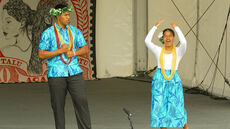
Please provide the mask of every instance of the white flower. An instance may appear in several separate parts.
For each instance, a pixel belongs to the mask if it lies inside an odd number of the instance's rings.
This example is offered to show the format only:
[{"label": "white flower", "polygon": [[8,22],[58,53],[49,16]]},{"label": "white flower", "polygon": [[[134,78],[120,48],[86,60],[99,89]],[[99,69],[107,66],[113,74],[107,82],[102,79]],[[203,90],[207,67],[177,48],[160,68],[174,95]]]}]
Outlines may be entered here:
[{"label": "white flower", "polygon": [[158,39],[162,38],[163,36],[163,32],[160,32],[158,35]]}]

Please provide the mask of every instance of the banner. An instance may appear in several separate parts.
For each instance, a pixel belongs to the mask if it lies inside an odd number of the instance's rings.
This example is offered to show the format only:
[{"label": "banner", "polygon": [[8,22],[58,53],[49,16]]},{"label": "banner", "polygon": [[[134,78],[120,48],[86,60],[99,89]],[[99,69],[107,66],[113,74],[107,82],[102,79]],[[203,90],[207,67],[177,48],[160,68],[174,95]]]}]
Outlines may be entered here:
[{"label": "banner", "polygon": [[47,81],[47,66],[46,61],[38,59],[38,48],[40,39],[42,32],[53,24],[55,17],[49,16],[49,10],[58,4],[68,2],[68,4],[73,6],[74,10],[71,14],[71,24],[77,27],[82,32],[87,43],[90,54],[78,57],[80,67],[83,69],[83,77],[88,80],[93,79],[95,71],[93,69],[95,65],[91,62],[95,62],[93,57],[94,53],[94,45],[95,47],[94,37],[90,37],[90,33],[94,33],[94,30],[90,30],[91,26],[95,25],[90,25],[90,21],[94,20],[94,15],[90,16],[90,6],[95,6],[95,4],[91,3],[90,0],[35,0],[0,0],[0,7],[1,18],[0,27],[0,82],[4,83],[15,82],[42,82]]}]

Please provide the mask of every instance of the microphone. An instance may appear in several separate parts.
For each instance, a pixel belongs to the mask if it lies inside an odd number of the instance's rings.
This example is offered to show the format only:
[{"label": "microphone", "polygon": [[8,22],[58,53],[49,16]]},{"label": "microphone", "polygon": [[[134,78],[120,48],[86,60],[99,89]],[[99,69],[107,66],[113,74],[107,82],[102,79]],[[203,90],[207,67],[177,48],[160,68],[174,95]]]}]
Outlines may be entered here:
[{"label": "microphone", "polygon": [[128,116],[129,117],[133,116],[132,115],[126,108],[123,108],[123,110]]}]

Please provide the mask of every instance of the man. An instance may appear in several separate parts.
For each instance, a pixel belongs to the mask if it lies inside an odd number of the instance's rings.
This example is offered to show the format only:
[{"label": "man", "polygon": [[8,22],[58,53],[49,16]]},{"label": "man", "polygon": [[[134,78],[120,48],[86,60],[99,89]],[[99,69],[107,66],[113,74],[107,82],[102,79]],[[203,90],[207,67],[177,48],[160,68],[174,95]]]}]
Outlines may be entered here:
[{"label": "man", "polygon": [[73,102],[78,125],[78,129],[91,129],[91,125],[89,112],[84,81],[82,75],[82,69],[78,66],[77,56],[88,53],[87,44],[80,30],[73,26],[69,25],[70,21],[70,12],[74,9],[70,6],[62,4],[59,4],[50,10],[50,14],[56,16],[57,23],[45,30],[42,35],[40,40],[38,56],[42,59],[47,59],[47,63],[48,71],[47,75],[48,79],[49,88],[51,96],[51,103],[54,114],[55,119],[55,123],[56,129],[65,129],[65,115],[64,111],[65,103],[65,98],[68,90],[70,94]]}]

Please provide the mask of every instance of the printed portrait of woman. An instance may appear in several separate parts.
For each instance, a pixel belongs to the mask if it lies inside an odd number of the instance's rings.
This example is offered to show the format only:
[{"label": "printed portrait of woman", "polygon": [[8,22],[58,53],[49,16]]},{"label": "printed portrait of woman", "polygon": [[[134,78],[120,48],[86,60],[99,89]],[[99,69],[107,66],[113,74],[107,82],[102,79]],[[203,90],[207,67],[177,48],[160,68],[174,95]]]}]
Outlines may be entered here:
[{"label": "printed portrait of woman", "polygon": [[5,42],[0,43],[0,49],[2,53],[5,57],[13,57],[22,60],[28,63],[31,55],[32,46],[32,42],[31,44],[32,38],[31,31],[33,23],[33,16],[35,12],[35,11],[31,9],[28,5],[21,0],[10,0],[3,6],[2,15],[1,13],[2,25],[2,30],[5,40]]},{"label": "printed portrait of woman", "polygon": [[29,75],[41,75],[44,70],[44,65],[43,67],[44,62],[38,58],[38,46],[42,32],[53,24],[55,17],[51,17],[49,14],[49,10],[53,7],[58,3],[65,3],[67,0],[36,0],[36,10],[32,10],[29,5],[22,0],[9,0],[3,4],[1,15],[2,22],[1,25],[1,30],[4,40],[1,39],[0,50],[0,55],[6,57],[10,57],[22,60],[27,63]]},{"label": "printed portrait of woman", "polygon": [[[0,0],[0,82],[21,82],[42,81],[46,81],[46,73],[47,69],[46,65],[46,61],[38,58],[38,47],[42,33],[46,29],[54,24],[57,19],[49,14],[50,9],[54,7],[58,4],[62,4],[67,3],[71,5],[74,3],[77,4],[77,0],[75,2],[70,0],[4,0],[2,1]],[[76,24],[76,14],[72,13],[74,21],[71,22]]]}]

